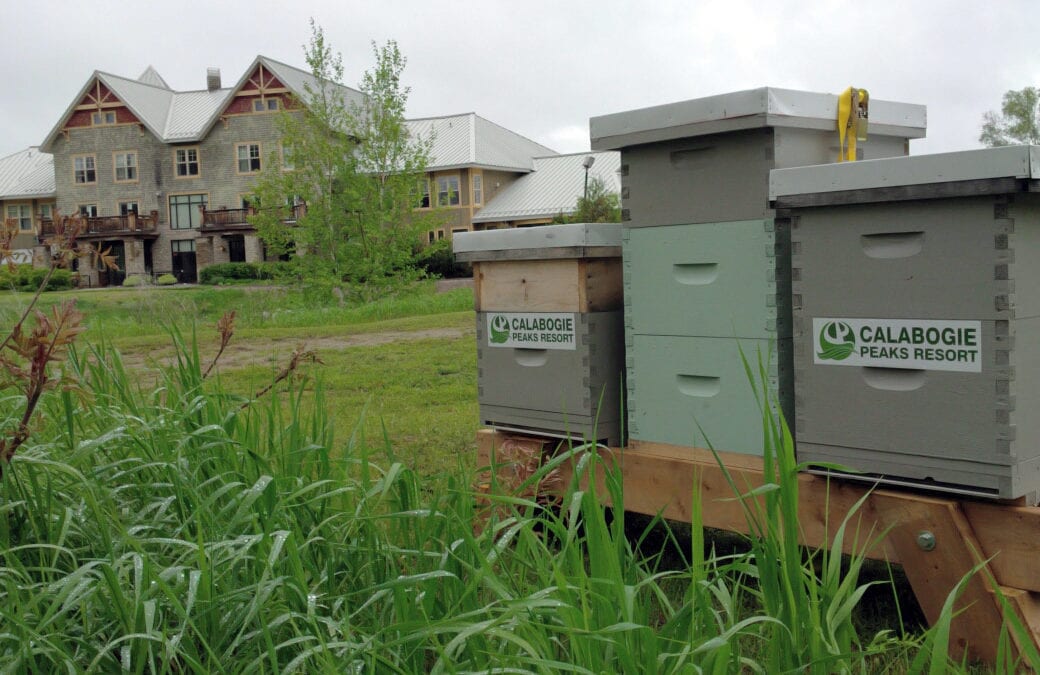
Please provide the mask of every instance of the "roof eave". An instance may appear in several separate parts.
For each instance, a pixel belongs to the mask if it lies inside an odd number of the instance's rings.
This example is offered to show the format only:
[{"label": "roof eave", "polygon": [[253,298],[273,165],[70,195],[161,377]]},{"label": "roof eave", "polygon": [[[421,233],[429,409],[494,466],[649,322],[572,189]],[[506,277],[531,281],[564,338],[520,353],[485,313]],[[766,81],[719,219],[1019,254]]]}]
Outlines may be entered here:
[{"label": "roof eave", "polygon": [[100,71],[95,70],[80,89],[57,122],[39,146],[42,152],[52,153],[52,145],[78,103],[86,93],[90,85],[99,75]]},{"label": "roof eave", "polygon": [[552,218],[560,214],[569,215],[575,212],[576,208],[572,207],[549,211],[529,212],[519,212],[496,214],[490,214],[486,216],[476,215],[472,218],[472,223],[498,222],[520,220],[531,220],[545,218]]},{"label": "roof eave", "polygon": [[32,193],[0,195],[0,200],[5,201],[41,199],[56,198],[56,191],[50,191],[52,192],[38,193],[36,192]]},{"label": "roof eave", "polygon": [[510,172],[528,174],[534,171],[532,168],[524,168],[474,163],[460,163],[444,165],[428,165],[425,171],[442,171],[467,168],[468,169],[475,169]]}]

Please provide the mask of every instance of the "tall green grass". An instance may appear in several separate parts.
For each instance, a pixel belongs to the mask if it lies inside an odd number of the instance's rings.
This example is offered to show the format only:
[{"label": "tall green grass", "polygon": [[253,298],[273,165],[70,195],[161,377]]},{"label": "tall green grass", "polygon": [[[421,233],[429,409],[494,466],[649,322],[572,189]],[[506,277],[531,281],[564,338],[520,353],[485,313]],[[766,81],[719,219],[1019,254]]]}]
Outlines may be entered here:
[{"label": "tall green grass", "polygon": [[[956,668],[935,645],[939,636],[858,635],[849,615],[865,588],[857,583],[858,557],[843,565],[836,556],[807,561],[793,538],[794,470],[789,433],[768,421],[776,482],[762,491],[764,511],[745,500],[756,534],[747,553],[714,556],[695,544],[686,567],[665,570],[654,556],[641,556],[626,536],[622,477],[582,447],[555,456],[532,481],[577,458],[576,479],[553,509],[533,498],[499,495],[483,528],[477,528],[470,472],[453,472],[431,493],[415,470],[394,459],[392,447],[375,448],[385,460],[377,464],[361,430],[348,438],[333,439],[319,387],[298,387],[249,405],[204,383],[197,348],[182,343],[155,390],[139,390],[114,351],[94,347],[74,355],[67,366],[81,378],[88,402],[69,392],[54,392],[46,402],[46,422],[0,480],[0,668],[3,672],[300,673],[597,673],[860,672]],[[580,488],[580,479],[605,470],[607,495]],[[691,530],[696,542],[701,528],[696,511]]]}]

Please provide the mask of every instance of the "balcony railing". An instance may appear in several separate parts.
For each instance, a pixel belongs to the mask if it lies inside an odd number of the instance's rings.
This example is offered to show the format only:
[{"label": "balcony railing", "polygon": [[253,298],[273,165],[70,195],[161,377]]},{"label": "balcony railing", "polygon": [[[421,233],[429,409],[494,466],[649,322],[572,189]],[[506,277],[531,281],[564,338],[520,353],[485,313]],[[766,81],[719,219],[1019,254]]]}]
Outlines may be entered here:
[{"label": "balcony railing", "polygon": [[[261,210],[252,207],[231,209],[227,208],[209,209],[204,206],[199,206],[202,216],[201,230],[226,229],[239,229],[252,227],[248,221],[248,216],[256,215]],[[306,213],[306,204],[301,202],[292,206],[287,218],[282,222],[293,223]]]},{"label": "balcony railing", "polygon": [[[77,236],[135,235],[133,234],[154,234],[157,228],[158,212],[153,210],[150,214],[142,215],[132,213],[120,216],[88,217],[81,217],[82,226]],[[40,225],[40,240],[57,235],[62,224],[51,219],[42,219]]]}]

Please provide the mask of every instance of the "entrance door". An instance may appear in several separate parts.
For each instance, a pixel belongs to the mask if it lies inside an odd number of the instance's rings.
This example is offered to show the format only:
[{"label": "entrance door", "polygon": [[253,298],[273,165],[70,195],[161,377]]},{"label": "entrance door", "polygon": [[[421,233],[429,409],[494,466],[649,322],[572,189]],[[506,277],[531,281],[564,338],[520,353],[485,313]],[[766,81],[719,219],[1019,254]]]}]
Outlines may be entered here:
[{"label": "entrance door", "polygon": [[172,242],[172,261],[173,273],[179,283],[197,283],[197,265],[195,247],[195,241],[193,240],[176,240]]},{"label": "entrance door", "polygon": [[241,234],[236,236],[225,236],[228,252],[230,262],[246,262],[244,238]]},{"label": "entrance door", "polygon": [[99,262],[99,286],[121,286],[126,277],[126,263],[124,242],[121,240],[108,240],[101,243],[101,249],[106,252],[113,258],[116,268],[111,269]]}]

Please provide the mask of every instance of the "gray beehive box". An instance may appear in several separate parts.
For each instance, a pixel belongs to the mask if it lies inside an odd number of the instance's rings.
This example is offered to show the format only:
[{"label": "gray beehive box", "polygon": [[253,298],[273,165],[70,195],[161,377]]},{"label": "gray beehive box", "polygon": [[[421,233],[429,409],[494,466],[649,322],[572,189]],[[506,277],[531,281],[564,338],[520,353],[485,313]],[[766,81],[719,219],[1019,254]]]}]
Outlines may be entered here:
[{"label": "gray beehive box", "polygon": [[[741,349],[752,362],[761,354],[769,360],[767,390],[790,420],[793,414],[789,260],[789,234],[784,223],[775,222],[769,203],[768,180],[772,168],[836,162],[839,154],[837,95],[762,88],[592,118],[590,125],[593,148],[621,150],[625,311],[630,438],[640,441],[712,446],[725,451],[762,454],[764,442],[758,408],[741,359]],[[909,139],[925,135],[925,107],[875,100],[870,103],[870,134],[857,148],[861,158],[907,155]]]},{"label": "gray beehive box", "polygon": [[478,398],[482,423],[497,428],[556,437],[606,441],[613,445],[621,445],[624,357],[621,275],[621,226],[615,223],[559,225],[458,234],[453,238],[456,259],[473,263],[477,314]]},{"label": "gray beehive box", "polygon": [[[838,95],[766,87],[595,117],[590,120],[591,147],[595,150],[622,150],[621,168],[623,221],[631,227],[748,220],[769,217],[768,178],[770,169],[837,162],[839,154],[837,127]],[[871,99],[868,141],[859,144],[860,158],[867,159],[908,155],[908,140],[925,136],[926,122],[925,106]]]},{"label": "gray beehive box", "polygon": [[1040,485],[1040,277],[1040,148],[1024,146],[773,171],[770,190],[779,216],[790,218],[796,426],[799,461],[835,463],[894,484],[918,484],[941,490],[1035,501]]}]

